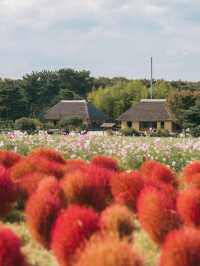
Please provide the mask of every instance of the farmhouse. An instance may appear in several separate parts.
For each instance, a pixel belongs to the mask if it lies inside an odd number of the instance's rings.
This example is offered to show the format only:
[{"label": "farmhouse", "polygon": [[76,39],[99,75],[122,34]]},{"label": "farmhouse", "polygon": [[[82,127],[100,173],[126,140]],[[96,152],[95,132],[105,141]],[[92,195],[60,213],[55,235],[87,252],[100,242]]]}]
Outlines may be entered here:
[{"label": "farmhouse", "polygon": [[45,115],[45,119],[52,122],[56,125],[60,120],[65,119],[78,118],[83,120],[83,122],[89,126],[94,127],[99,126],[103,123],[109,120],[109,117],[94,106],[90,103],[85,100],[61,100],[61,101],[47,111]]},{"label": "farmhouse", "polygon": [[139,103],[132,107],[127,111],[121,115],[118,119],[121,123],[122,128],[126,127],[133,128],[138,131],[148,131],[152,129],[153,130],[165,129],[172,133],[173,129],[173,125],[172,116],[167,107],[167,105],[166,100],[162,99],[142,99]]}]

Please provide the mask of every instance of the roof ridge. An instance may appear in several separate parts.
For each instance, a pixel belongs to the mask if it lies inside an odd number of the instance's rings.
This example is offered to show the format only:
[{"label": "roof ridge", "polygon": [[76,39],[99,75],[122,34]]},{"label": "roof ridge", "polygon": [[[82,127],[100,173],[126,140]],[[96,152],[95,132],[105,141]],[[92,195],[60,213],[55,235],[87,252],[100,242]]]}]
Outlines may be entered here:
[{"label": "roof ridge", "polygon": [[153,102],[151,103],[160,102],[166,102],[166,99],[141,99],[140,103],[141,102]]},{"label": "roof ridge", "polygon": [[84,99],[82,100],[62,100],[59,102],[88,102]]}]

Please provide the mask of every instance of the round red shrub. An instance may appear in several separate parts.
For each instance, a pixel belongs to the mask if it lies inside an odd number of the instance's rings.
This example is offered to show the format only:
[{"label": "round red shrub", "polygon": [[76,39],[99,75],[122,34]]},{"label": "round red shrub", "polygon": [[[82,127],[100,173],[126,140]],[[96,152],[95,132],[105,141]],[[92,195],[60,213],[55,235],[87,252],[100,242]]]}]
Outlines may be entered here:
[{"label": "round red shrub", "polygon": [[145,187],[151,186],[152,187],[153,187],[159,191],[164,192],[166,194],[170,195],[171,201],[172,199],[174,203],[174,207],[176,202],[177,196],[177,191],[174,187],[173,185],[169,184],[159,181],[154,181],[150,180],[152,181],[148,181],[145,183]]},{"label": "round red shrub", "polygon": [[52,242],[51,247],[58,261],[61,266],[68,266],[72,264],[76,258],[76,252],[84,247],[87,240],[91,237],[93,233],[99,229],[99,218],[97,214],[93,210],[84,207],[76,206],[72,206],[62,212],[58,217],[53,228],[52,233]]},{"label": "round red shrub", "polygon": [[117,171],[119,170],[119,166],[117,160],[113,159],[112,157],[104,156],[96,156],[92,159],[91,163],[95,165],[100,167],[105,168],[112,171]]},{"label": "round red shrub", "polygon": [[36,192],[32,194],[27,203],[25,211],[25,220],[33,238],[46,248],[49,248],[51,237],[51,230],[53,225],[62,206],[61,196],[61,192],[58,181],[54,177],[49,177],[40,182],[40,184]]},{"label": "round red shrub", "polygon": [[140,223],[144,230],[148,233],[152,240],[158,244],[162,244],[168,232],[175,229],[179,226],[179,219],[175,208],[176,203],[174,197],[164,191],[158,189],[152,186],[146,186],[142,191],[138,200],[138,215]]},{"label": "round red shrub", "polygon": [[12,151],[10,151],[0,150],[0,165],[4,166],[5,168],[9,168],[16,164],[16,163],[20,161],[21,157],[21,156],[16,153]]},{"label": "round red shrub", "polygon": [[156,167],[157,165],[161,165],[160,164],[158,161],[152,160],[147,160],[141,165],[140,170],[140,171],[143,176],[148,178],[150,173],[151,173],[155,166]]},{"label": "round red shrub", "polygon": [[18,181],[21,178],[26,175],[34,172],[35,170],[36,172],[37,164],[37,160],[36,160],[32,158],[31,159],[27,156],[28,157],[25,157],[13,166],[11,170],[11,176],[14,181]]},{"label": "round red shrub", "polygon": [[0,215],[3,216],[7,214],[13,206],[17,198],[17,192],[15,183],[11,180],[8,170],[1,166],[0,167],[0,203],[1,201],[0,208]]},{"label": "round red shrub", "polygon": [[183,182],[185,186],[186,184],[186,187],[193,187],[200,188],[200,172],[198,173],[193,174],[183,177]]},{"label": "round red shrub", "polygon": [[193,162],[189,164],[183,169],[183,173],[181,174],[185,177],[188,177],[195,174],[199,174],[200,172],[200,161],[193,161]]},{"label": "round red shrub", "polygon": [[101,213],[100,222],[100,226],[101,228],[106,234],[109,233],[117,235],[120,238],[129,237],[131,238],[135,227],[134,222],[135,219],[133,213],[125,206],[116,204],[108,207]]},{"label": "round red shrub", "polygon": [[66,160],[65,169],[65,174],[67,174],[71,173],[75,171],[81,171],[85,172],[86,171],[89,164],[86,161],[79,159],[75,160]]},{"label": "round red shrub", "polygon": [[25,259],[22,253],[21,252],[21,242],[20,240],[10,229],[6,228],[2,225],[0,225],[0,265],[3,266],[27,266]]},{"label": "round red shrub", "polygon": [[61,186],[64,192],[67,202],[71,204],[81,204],[91,207],[93,207],[98,210],[103,210],[109,202],[111,198],[110,188],[109,183],[110,175],[110,171],[106,170],[106,169],[93,166],[88,166],[86,171],[74,171],[70,174],[66,175],[61,182]]},{"label": "round red shrub", "polygon": [[176,230],[172,232],[168,235],[164,244],[161,251],[160,263],[159,266],[200,266],[200,230],[188,227],[189,228],[183,228],[179,230]]},{"label": "round red shrub", "polygon": [[51,149],[43,148],[39,148],[41,149],[37,149],[33,151],[30,155],[30,156],[34,156],[43,158],[48,160],[51,161],[62,164],[65,164],[65,160],[61,153],[58,152],[58,151]]},{"label": "round red shrub", "polygon": [[117,237],[111,236],[99,236],[97,235],[90,240],[87,244],[85,249],[81,253],[79,256],[78,262],[74,265],[77,266],[132,266],[143,266],[143,262],[141,258],[137,254],[131,246],[125,241],[120,241]]},{"label": "round red shrub", "polygon": [[46,178],[50,177],[40,172],[34,172],[29,174],[28,174],[19,179],[17,183],[18,189],[19,191],[23,193],[24,196],[28,197],[36,191],[38,187],[40,182]]},{"label": "round red shrub", "polygon": [[140,171],[144,176],[147,182],[148,181],[156,181],[163,182],[169,184],[176,185],[176,174],[167,166],[159,162],[155,161],[151,160],[153,161],[145,161],[141,167]]},{"label": "round red shrub", "polygon": [[63,177],[64,175],[64,165],[61,164],[53,161],[50,161],[44,158],[37,156],[27,156],[27,157],[21,160],[11,168],[11,176],[13,180],[17,181],[25,176],[33,173],[38,172],[45,174],[45,175],[54,176],[59,179]]},{"label": "round red shrub", "polygon": [[38,160],[37,169],[36,167],[37,171],[38,171],[47,175],[56,177],[58,179],[64,178],[63,177],[65,173],[65,165],[58,163],[54,161],[50,161],[46,159],[43,159],[39,157],[34,157]]},{"label": "round red shrub", "polygon": [[195,188],[191,188],[191,189],[186,190],[179,193],[177,199],[177,210],[181,218],[185,224],[190,226],[191,225],[199,226],[200,224],[200,190]]},{"label": "round red shrub", "polygon": [[117,173],[111,177],[111,188],[112,194],[114,198],[117,203],[124,204],[126,205],[135,211],[136,211],[136,202],[140,192],[142,189],[144,184],[143,179],[143,178],[140,173],[136,171],[131,171],[133,172],[125,172]]}]

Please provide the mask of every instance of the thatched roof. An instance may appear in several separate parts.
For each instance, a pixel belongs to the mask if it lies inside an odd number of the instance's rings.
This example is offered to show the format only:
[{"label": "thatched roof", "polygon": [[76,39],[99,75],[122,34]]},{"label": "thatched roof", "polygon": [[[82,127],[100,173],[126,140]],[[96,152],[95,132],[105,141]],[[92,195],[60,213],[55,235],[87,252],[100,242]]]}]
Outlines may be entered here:
[{"label": "thatched roof", "polygon": [[109,119],[109,117],[94,106],[90,103],[89,103],[85,100],[62,100],[54,106],[47,111],[45,115],[45,119],[50,120],[59,120],[65,118],[79,118],[84,120],[101,121],[105,121]]},{"label": "thatched roof", "polygon": [[152,99],[154,100],[148,99],[143,99],[137,104],[121,115],[118,119],[118,120],[123,121],[150,121],[148,122],[157,121],[161,121],[172,120],[172,117],[167,107],[167,105],[166,100],[160,99]]}]

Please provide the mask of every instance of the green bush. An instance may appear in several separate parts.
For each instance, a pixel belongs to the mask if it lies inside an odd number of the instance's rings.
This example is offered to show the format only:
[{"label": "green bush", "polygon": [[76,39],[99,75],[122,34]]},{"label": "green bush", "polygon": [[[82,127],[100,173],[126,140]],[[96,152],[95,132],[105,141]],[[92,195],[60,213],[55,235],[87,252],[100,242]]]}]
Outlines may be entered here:
[{"label": "green bush", "polygon": [[15,129],[28,132],[28,133],[32,133],[41,127],[41,124],[39,120],[30,118],[22,117],[24,118],[17,119],[15,122]]},{"label": "green bush", "polygon": [[159,130],[150,134],[151,136],[160,137],[167,137],[171,136],[169,131],[165,129],[159,129]]},{"label": "green bush", "polygon": [[82,119],[78,118],[74,117],[76,118],[73,118],[69,119],[65,118],[60,121],[58,125],[59,127],[60,128],[64,130],[69,132],[72,131],[80,131],[86,129],[86,125],[84,123]]},{"label": "green bush", "polygon": [[192,127],[190,131],[192,136],[195,137],[200,137],[200,125],[198,126],[197,126],[193,128]]},{"label": "green bush", "polygon": [[14,129],[14,121],[10,120],[0,120],[0,130],[2,130],[9,131]]},{"label": "green bush", "polygon": [[126,127],[127,128],[122,128],[120,131],[123,136],[140,136],[140,133],[136,130],[134,128],[130,128]]}]

